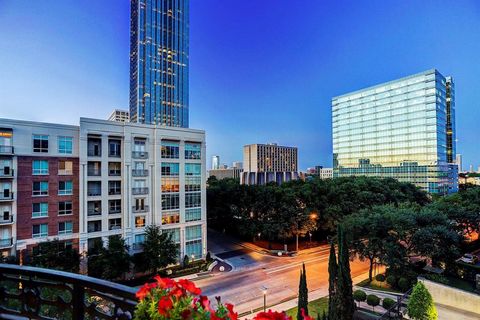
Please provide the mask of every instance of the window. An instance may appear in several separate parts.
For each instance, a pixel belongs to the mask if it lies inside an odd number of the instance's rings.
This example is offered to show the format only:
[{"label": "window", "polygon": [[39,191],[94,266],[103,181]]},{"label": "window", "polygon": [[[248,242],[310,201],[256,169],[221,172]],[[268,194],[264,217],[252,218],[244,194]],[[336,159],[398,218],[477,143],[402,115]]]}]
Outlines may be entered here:
[{"label": "window", "polygon": [[109,230],[116,230],[121,229],[121,218],[118,218],[114,219],[109,219]]},{"label": "window", "polygon": [[44,196],[48,195],[48,182],[46,181],[42,181],[40,182],[33,182],[32,191],[32,195],[35,196]]},{"label": "window", "polygon": [[186,208],[199,207],[201,206],[201,194],[200,192],[196,192],[194,193],[186,193],[185,196],[185,204]]},{"label": "window", "polygon": [[48,135],[33,135],[33,152],[46,153],[48,152]]},{"label": "window", "polygon": [[136,228],[140,228],[145,226],[145,216],[137,216],[139,217],[135,217],[135,226]]},{"label": "window", "polygon": [[169,141],[162,141],[161,144],[161,156],[162,158],[171,159],[179,159],[179,142]]},{"label": "window", "polygon": [[195,221],[201,220],[201,208],[197,208],[193,209],[186,209],[185,214],[185,220],[186,222]]},{"label": "window", "polygon": [[33,218],[42,217],[48,217],[48,203],[33,203],[32,206],[32,216]]},{"label": "window", "polygon": [[87,150],[88,156],[101,156],[101,138],[92,137],[88,137],[87,144]]},{"label": "window", "polygon": [[145,234],[136,234],[134,240],[133,249],[136,250],[141,249],[143,244],[145,240]]},{"label": "window", "polygon": [[60,222],[58,225],[58,234],[60,235],[65,234],[69,234],[73,233],[73,222],[71,221],[67,221],[63,222]]},{"label": "window", "polygon": [[121,181],[109,181],[108,184],[108,194],[111,195],[120,195],[121,193]]},{"label": "window", "polygon": [[58,175],[72,175],[73,173],[73,163],[72,161],[68,161],[60,160],[59,163]]},{"label": "window", "polygon": [[73,193],[73,182],[71,181],[60,181],[59,184],[58,195],[72,195]]},{"label": "window", "polygon": [[101,215],[101,210],[102,212],[101,205],[101,201],[88,201],[87,206],[87,215],[90,216]]},{"label": "window", "polygon": [[188,176],[186,177],[185,178],[185,190],[186,192],[199,191],[201,190],[201,176]]},{"label": "window", "polygon": [[109,140],[109,156],[112,157],[121,157],[121,141],[119,140]]},{"label": "window", "polygon": [[101,182],[99,181],[88,181],[87,186],[87,190],[88,196],[101,196]]},{"label": "window", "polygon": [[172,224],[179,223],[180,221],[180,213],[177,211],[173,211],[175,212],[163,212],[162,215],[162,224]]},{"label": "window", "polygon": [[197,175],[197,176],[201,175],[201,164],[196,164],[186,163],[185,166],[185,174],[186,176]]},{"label": "window", "polygon": [[193,226],[187,226],[185,229],[185,239],[186,241],[191,240],[201,239],[202,237],[202,226],[200,225],[197,225]]},{"label": "window", "polygon": [[168,193],[169,192],[179,192],[180,188],[179,181],[179,177],[162,177],[161,182],[161,186],[162,192]]},{"label": "window", "polygon": [[170,229],[164,229],[161,231],[171,235],[172,240],[176,243],[180,243],[180,229],[178,228],[174,228]]},{"label": "window", "polygon": [[95,221],[89,221],[87,225],[87,229],[89,233],[94,232],[98,232],[102,231],[101,220],[97,220]]},{"label": "window", "polygon": [[37,225],[33,225],[32,228],[32,238],[48,237],[48,224],[39,224]]},{"label": "window", "polygon": [[108,168],[109,176],[121,176],[121,163],[119,162],[109,162],[108,164]]},{"label": "window", "polygon": [[109,200],[109,214],[116,214],[121,213],[121,200],[119,199],[117,200]]},{"label": "window", "polygon": [[172,163],[162,162],[161,167],[161,172],[162,176],[178,176],[179,174],[179,164],[177,163]]},{"label": "window", "polygon": [[201,143],[185,143],[185,159],[201,159]]},{"label": "window", "polygon": [[63,136],[59,136],[58,139],[58,153],[61,154],[72,154],[73,152],[73,138],[71,137]]},{"label": "window", "polygon": [[48,160],[33,160],[32,165],[32,174],[35,175],[48,175],[49,171],[49,169]]},{"label": "window", "polygon": [[63,201],[58,203],[58,215],[71,215],[73,212],[72,206],[72,202],[70,201]]},{"label": "window", "polygon": [[101,176],[101,162],[97,161],[88,161],[87,166],[87,175],[90,176]]},{"label": "window", "polygon": [[168,210],[175,209],[179,209],[179,194],[162,194],[162,210]]},{"label": "window", "polygon": [[197,259],[202,257],[202,241],[203,240],[199,239],[198,240],[188,241],[186,241],[185,248],[185,254],[190,257],[189,258],[193,260],[197,258]]}]

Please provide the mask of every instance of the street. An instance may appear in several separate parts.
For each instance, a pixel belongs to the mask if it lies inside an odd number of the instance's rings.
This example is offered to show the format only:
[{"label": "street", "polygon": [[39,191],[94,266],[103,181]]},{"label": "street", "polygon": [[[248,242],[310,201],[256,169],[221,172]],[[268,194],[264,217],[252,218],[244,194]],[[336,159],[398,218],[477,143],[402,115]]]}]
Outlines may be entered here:
[{"label": "street", "polygon": [[[303,262],[306,267],[308,288],[310,292],[321,289],[328,289],[328,266],[329,246],[323,246],[302,251],[297,257],[276,257],[263,254],[248,248],[239,249],[240,245],[217,233],[209,234],[209,250],[218,255],[233,265],[234,270],[227,273],[217,273],[205,278],[194,281],[202,289],[202,293],[210,297],[221,296],[223,302],[229,302],[235,304],[235,310],[240,314],[263,307],[263,287],[267,287],[267,307],[295,298],[298,292],[299,274]],[[368,272],[368,263],[357,261],[351,263],[352,278]]]}]

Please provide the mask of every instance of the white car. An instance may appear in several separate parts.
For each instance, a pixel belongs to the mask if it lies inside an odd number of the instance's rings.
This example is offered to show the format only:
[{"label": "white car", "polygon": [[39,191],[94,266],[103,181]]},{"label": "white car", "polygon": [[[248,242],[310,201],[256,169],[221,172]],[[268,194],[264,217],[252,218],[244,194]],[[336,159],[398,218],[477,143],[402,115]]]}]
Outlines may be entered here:
[{"label": "white car", "polygon": [[476,264],[478,260],[478,257],[476,255],[470,254],[464,254],[459,260],[465,263],[472,264]]}]

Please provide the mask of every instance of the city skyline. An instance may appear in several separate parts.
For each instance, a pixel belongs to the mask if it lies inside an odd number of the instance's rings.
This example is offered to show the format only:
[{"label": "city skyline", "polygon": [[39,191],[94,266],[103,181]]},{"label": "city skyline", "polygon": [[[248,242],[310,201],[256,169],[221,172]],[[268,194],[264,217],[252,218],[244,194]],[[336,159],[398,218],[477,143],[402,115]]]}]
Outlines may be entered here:
[{"label": "city skyline", "polygon": [[[242,1],[223,2],[210,0],[202,3],[191,2],[190,127],[206,129],[207,135],[207,159],[218,153],[226,164],[241,158],[243,144],[272,142],[299,147],[299,165],[301,169],[319,164],[329,168],[332,162],[330,101],[332,97],[433,68],[453,76],[457,84],[457,152],[462,154],[465,168],[478,166],[475,119],[479,67],[475,59],[480,49],[479,35],[468,31],[479,29],[480,5],[473,1],[439,6],[433,2],[399,4],[387,10],[381,2],[364,5],[348,2],[328,5],[306,0],[301,7],[290,7],[287,1],[264,1],[255,4]],[[1,58],[8,62],[1,66],[0,94],[5,97],[0,117],[72,124],[81,116],[104,118],[115,108],[128,109],[129,47],[129,25],[130,3],[126,1],[111,1],[112,6],[91,2],[89,6],[48,1],[41,4],[26,1],[0,2]],[[60,14],[71,22],[67,25],[50,17]],[[338,34],[354,29],[346,40]],[[299,32],[305,29],[312,30],[307,35]],[[406,27],[399,30],[400,21]]]}]

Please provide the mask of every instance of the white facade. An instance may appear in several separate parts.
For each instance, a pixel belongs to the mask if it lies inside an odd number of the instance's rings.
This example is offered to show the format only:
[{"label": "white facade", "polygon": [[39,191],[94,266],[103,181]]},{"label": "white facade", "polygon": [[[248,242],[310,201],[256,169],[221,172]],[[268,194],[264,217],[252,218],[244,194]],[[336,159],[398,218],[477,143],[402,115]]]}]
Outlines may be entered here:
[{"label": "white facade", "polygon": [[329,179],[333,178],[333,168],[320,168],[318,174],[320,178],[321,179]]},{"label": "white facade", "polygon": [[214,155],[213,157],[212,155],[212,160],[211,169],[213,170],[220,169],[220,157],[216,155]]},{"label": "white facade", "polygon": [[138,250],[142,242],[145,226],[152,224],[159,225],[164,230],[171,232],[180,249],[180,258],[187,254],[191,258],[200,258],[206,255],[206,180],[205,135],[204,131],[190,129],[148,125],[135,123],[126,123],[80,118],[80,251],[85,251],[99,239],[107,242],[110,235],[121,235],[133,251]]},{"label": "white facade", "polygon": [[115,109],[110,115],[108,118],[109,121],[125,122],[129,122],[130,118],[129,113],[129,111],[123,110]]}]

